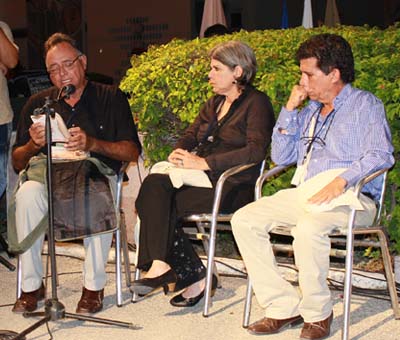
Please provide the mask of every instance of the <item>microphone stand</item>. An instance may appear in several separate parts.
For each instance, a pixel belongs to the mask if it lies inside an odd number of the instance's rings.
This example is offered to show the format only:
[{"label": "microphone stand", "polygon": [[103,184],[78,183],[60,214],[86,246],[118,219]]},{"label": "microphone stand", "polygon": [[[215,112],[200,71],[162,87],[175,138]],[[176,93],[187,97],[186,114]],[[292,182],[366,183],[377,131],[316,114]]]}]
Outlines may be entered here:
[{"label": "microphone stand", "polygon": [[[39,109],[45,113],[45,129],[47,152],[47,172],[48,210],[48,247],[50,259],[51,271],[51,278],[52,294],[51,298],[45,301],[45,308],[44,312],[26,312],[22,315],[25,317],[30,317],[41,316],[41,319],[12,338],[8,335],[7,339],[14,340],[24,340],[25,336],[49,321],[56,321],[65,318],[70,318],[84,321],[88,321],[122,327],[133,329],[138,329],[138,326],[132,324],[132,323],[117,321],[113,320],[66,312],[63,304],[58,299],[57,294],[56,261],[54,231],[53,191],[52,190],[52,154],[51,147],[52,141],[50,117],[54,117],[55,111],[50,106],[54,101],[47,97],[46,97],[44,106]],[[0,335],[0,339],[2,339],[1,334]]]}]

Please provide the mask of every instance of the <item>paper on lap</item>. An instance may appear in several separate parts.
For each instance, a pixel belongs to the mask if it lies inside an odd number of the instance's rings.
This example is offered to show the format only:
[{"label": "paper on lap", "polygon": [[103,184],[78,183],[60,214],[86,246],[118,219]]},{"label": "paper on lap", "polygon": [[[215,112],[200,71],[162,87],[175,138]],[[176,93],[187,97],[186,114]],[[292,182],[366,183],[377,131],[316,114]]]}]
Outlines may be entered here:
[{"label": "paper on lap", "polygon": [[193,169],[178,168],[173,164],[167,161],[163,161],[157,163],[151,168],[150,173],[168,174],[174,187],[179,188],[184,185],[199,187],[212,188],[212,184],[209,179],[205,172],[201,170]]},{"label": "paper on lap", "polygon": [[319,204],[321,205],[307,203],[307,200],[319,191],[328,184],[335,178],[348,169],[344,168],[339,168],[337,169],[333,169],[326,171],[320,173],[308,180],[304,182],[298,186],[298,190],[299,200],[305,203],[307,211],[312,212],[321,212],[328,211],[340,206],[349,206],[357,210],[365,210],[356,195],[355,196],[354,188],[350,188],[344,192],[344,193],[330,201],[329,203]]}]

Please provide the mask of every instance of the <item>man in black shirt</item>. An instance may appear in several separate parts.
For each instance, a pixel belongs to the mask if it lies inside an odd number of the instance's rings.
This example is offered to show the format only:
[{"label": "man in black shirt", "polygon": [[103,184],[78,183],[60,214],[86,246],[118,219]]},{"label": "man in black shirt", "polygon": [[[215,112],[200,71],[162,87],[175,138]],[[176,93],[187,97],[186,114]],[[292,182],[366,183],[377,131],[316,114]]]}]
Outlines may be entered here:
[{"label": "man in black shirt", "polygon": [[[60,100],[52,106],[65,122],[70,135],[65,145],[66,151],[83,151],[100,160],[115,172],[119,170],[122,161],[136,161],[141,151],[141,147],[127,100],[121,91],[113,87],[88,81],[85,74],[88,59],[76,47],[74,40],[68,36],[60,33],[55,33],[45,42],[45,58],[47,70],[54,87],[31,97],[22,111],[17,132],[17,136],[12,155],[13,164],[16,170],[21,171],[27,166],[31,158],[46,150],[45,126],[41,123],[33,123],[31,117],[35,108],[42,107],[46,97],[56,98],[65,86],[72,85],[77,89],[69,97]],[[105,267],[113,233],[85,237],[84,242],[86,254],[84,268],[83,293],[77,307],[77,313],[94,313],[101,310],[106,280]],[[15,198],[16,206],[16,230],[19,242],[28,236],[47,212],[47,194],[44,184],[33,180],[27,180],[19,188]],[[22,264],[22,293],[12,309],[17,313],[36,310],[38,301],[44,298],[44,289],[42,281],[42,267],[40,254],[43,242],[43,235],[40,235],[21,256]]]}]

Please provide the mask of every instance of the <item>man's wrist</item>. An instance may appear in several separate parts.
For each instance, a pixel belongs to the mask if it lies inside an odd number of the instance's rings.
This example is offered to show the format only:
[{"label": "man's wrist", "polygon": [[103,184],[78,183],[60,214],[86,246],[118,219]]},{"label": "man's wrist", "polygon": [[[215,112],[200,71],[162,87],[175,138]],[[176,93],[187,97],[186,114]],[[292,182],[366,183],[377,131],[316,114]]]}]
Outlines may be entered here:
[{"label": "man's wrist", "polygon": [[42,146],[38,144],[31,138],[30,140],[31,144],[31,145],[33,148],[33,149],[37,151],[41,149],[42,147]]}]

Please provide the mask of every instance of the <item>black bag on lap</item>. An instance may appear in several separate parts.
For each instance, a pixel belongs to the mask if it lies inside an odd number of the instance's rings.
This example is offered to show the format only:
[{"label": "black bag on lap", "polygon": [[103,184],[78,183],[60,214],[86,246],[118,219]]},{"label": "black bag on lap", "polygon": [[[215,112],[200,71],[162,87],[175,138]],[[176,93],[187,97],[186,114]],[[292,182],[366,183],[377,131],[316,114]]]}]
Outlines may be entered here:
[{"label": "black bag on lap", "polygon": [[113,231],[117,226],[114,202],[108,178],[100,172],[94,163],[86,160],[79,161],[53,163],[52,176],[54,219],[54,234],[56,240],[61,241],[83,238],[91,235]]}]

